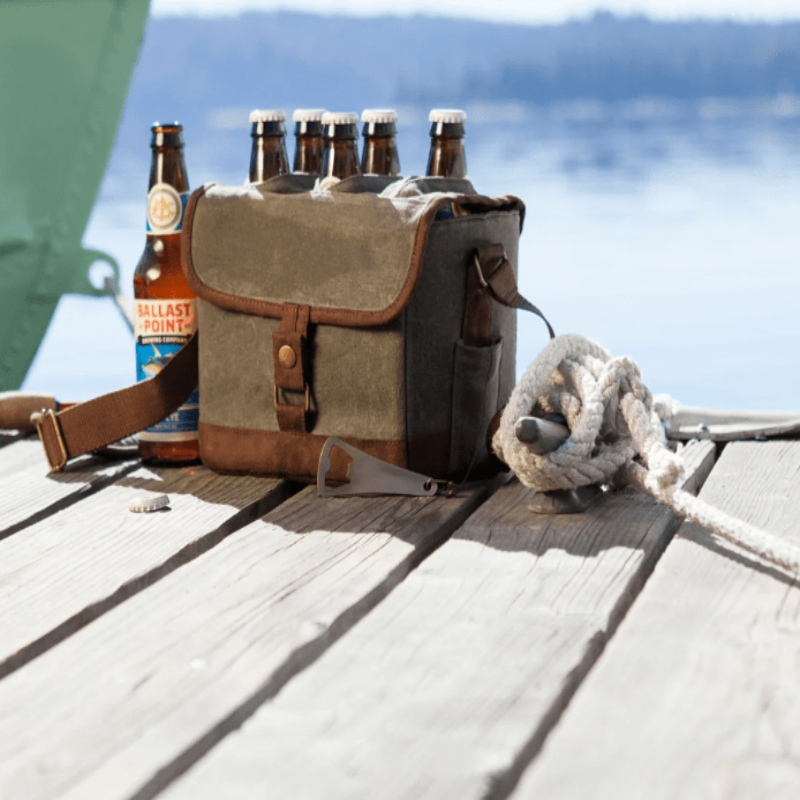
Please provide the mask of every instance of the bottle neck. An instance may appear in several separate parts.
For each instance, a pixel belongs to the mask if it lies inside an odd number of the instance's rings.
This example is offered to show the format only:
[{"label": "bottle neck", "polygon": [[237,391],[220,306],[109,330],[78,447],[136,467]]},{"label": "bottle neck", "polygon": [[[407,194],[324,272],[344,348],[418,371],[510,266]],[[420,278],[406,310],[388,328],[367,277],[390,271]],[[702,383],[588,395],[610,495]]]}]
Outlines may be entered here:
[{"label": "bottle neck", "polygon": [[149,186],[149,190],[158,184],[166,184],[174,188],[179,193],[189,192],[189,184],[182,146],[163,146],[153,145]]},{"label": "bottle neck", "polygon": [[468,178],[463,138],[437,135],[432,137],[426,173],[429,176],[439,177]]},{"label": "bottle neck", "polygon": [[182,147],[178,146],[163,146],[155,144],[152,147],[152,156],[147,205],[147,237],[149,241],[163,238],[179,240],[179,235],[182,225],[183,211],[189,190],[189,185]]},{"label": "bottle neck", "polygon": [[319,175],[322,168],[324,146],[321,123],[317,121],[298,121],[295,126],[295,135],[296,141],[293,168],[293,173]]},{"label": "bottle neck", "polygon": [[330,125],[326,130],[325,144],[321,174],[321,178],[333,177],[341,179],[360,174],[361,170],[359,161],[357,145],[357,129],[355,125]]},{"label": "bottle neck", "polygon": [[259,183],[276,176],[288,173],[288,160],[285,143],[285,139],[282,135],[253,135],[249,174],[250,183]]},{"label": "bottle neck", "polygon": [[397,177],[401,176],[398,150],[395,137],[391,135],[381,136],[365,134],[361,165],[361,169],[364,174],[370,174]]},{"label": "bottle neck", "polygon": [[295,123],[295,130],[294,132],[296,137],[323,137],[323,126],[320,120],[300,120]]}]

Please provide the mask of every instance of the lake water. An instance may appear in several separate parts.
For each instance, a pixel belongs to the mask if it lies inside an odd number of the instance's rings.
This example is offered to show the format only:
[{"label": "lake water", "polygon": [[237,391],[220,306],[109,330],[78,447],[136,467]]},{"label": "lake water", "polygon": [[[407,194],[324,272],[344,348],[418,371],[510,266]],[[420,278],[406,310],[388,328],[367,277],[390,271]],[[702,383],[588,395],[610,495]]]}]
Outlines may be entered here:
[{"label": "lake water", "polygon": [[[557,333],[578,332],[604,345],[613,355],[630,355],[640,365],[645,383],[655,392],[666,392],[686,405],[800,411],[800,352],[797,329],[800,300],[800,97],[787,96],[761,101],[708,100],[693,104],[647,100],[615,105],[587,102],[542,109],[514,105],[471,109],[467,143],[470,174],[478,190],[487,194],[517,193],[526,203],[527,213],[520,249],[520,291],[548,316]],[[59,398],[80,400],[127,385],[134,380],[133,339],[111,301],[66,296],[61,302],[23,388],[54,392]],[[121,264],[123,285],[128,287],[144,241],[144,209],[149,159],[149,130],[143,129],[140,151],[114,150],[84,241],[86,246],[110,252]],[[249,157],[249,141],[244,110],[210,111],[205,128],[186,131],[186,158],[193,187],[211,179],[241,185]],[[404,108],[399,140],[405,174],[421,173],[427,148],[426,111]],[[520,375],[548,339],[542,321],[520,311],[517,368]]]}]

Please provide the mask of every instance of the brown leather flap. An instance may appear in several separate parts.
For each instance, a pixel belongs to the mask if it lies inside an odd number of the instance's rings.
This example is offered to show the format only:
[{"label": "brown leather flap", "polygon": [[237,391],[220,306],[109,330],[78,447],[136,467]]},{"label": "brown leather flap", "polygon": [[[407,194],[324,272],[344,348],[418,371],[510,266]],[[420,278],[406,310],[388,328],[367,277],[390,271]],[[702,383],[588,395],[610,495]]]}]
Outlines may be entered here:
[{"label": "brown leather flap", "polygon": [[264,317],[280,318],[286,302],[310,307],[310,322],[359,327],[385,324],[398,315],[411,297],[423,263],[427,237],[439,209],[451,202],[469,215],[509,209],[522,214],[524,206],[517,197],[491,198],[440,192],[402,197],[361,193],[301,192],[281,195],[262,187],[236,188],[209,183],[191,195],[182,231],[182,261],[188,281],[199,297],[223,309]]}]

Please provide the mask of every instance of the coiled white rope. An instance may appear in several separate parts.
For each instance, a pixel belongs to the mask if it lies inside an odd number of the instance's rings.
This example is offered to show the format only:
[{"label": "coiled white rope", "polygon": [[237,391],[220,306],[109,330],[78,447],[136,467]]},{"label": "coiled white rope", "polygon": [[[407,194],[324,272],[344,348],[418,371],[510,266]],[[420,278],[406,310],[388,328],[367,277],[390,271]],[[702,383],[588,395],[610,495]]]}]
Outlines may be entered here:
[{"label": "coiled white rope", "polygon": [[[800,549],[752,525],[732,517],[679,488],[684,469],[680,457],[668,450],[652,394],[643,383],[636,363],[628,357],[614,358],[597,343],[578,335],[562,335],[551,340],[525,372],[507,404],[492,442],[496,455],[511,467],[523,484],[538,491],[576,488],[583,485],[632,483],[680,515],[689,519],[715,534],[792,572],[800,572]],[[522,417],[562,414],[571,433],[559,448],[542,456],[515,437],[515,422]],[[642,463],[634,461],[640,455]]]}]

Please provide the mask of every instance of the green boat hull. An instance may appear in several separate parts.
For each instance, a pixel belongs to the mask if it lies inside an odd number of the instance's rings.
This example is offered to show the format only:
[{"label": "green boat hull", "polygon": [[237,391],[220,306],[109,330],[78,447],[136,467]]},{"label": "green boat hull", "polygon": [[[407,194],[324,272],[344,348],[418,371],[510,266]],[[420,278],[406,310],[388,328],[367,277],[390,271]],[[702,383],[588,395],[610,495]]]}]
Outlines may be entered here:
[{"label": "green boat hull", "polygon": [[0,1],[0,266],[0,391],[19,388],[34,357],[62,293],[106,295],[106,288],[93,286],[88,277],[89,267],[96,261],[106,262],[118,278],[117,264],[109,255],[83,248],[82,239],[116,135],[149,10],[149,0],[57,0],[35,3]]}]

